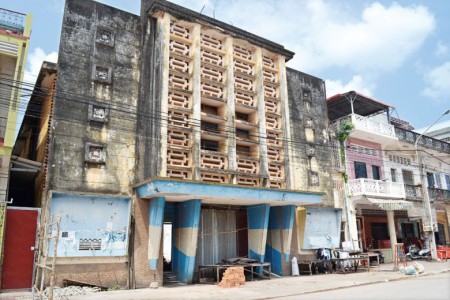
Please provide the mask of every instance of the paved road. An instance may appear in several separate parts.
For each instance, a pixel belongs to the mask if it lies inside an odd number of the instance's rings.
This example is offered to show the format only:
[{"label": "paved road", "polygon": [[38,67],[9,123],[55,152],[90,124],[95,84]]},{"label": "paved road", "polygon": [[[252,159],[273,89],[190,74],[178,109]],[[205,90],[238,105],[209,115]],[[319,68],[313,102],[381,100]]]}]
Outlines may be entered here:
[{"label": "paved road", "polygon": [[410,280],[390,281],[390,282],[367,285],[328,291],[295,296],[278,298],[284,300],[301,300],[305,299],[312,300],[324,300],[328,299],[337,300],[362,300],[366,299],[387,300],[393,299],[394,300],[446,300],[450,299],[450,272],[436,275],[420,277]]}]

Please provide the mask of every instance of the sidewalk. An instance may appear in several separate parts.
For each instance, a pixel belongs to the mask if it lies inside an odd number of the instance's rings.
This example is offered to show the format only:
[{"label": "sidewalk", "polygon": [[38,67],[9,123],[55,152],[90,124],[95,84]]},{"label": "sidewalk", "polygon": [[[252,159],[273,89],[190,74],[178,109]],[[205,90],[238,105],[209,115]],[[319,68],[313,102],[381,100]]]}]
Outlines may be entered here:
[{"label": "sidewalk", "polygon": [[[249,282],[242,286],[237,288],[222,288],[215,285],[204,285],[200,284],[171,288],[161,287],[157,289],[144,289],[115,291],[94,293],[82,296],[76,296],[68,298],[75,300],[81,299],[100,300],[114,300],[131,299],[135,300],[154,299],[270,299],[285,296],[289,296],[323,291],[390,281],[408,279],[420,276],[428,276],[445,272],[450,272],[450,262],[433,262],[419,261],[425,268],[425,273],[418,275],[405,275],[397,271],[393,271],[393,264],[381,264],[379,268],[372,268],[370,272],[358,271],[359,273],[311,275],[303,275],[296,277],[292,277],[274,278],[270,280],[264,280]],[[16,293],[0,293],[0,299],[5,300],[26,300],[31,299],[31,293]]]}]

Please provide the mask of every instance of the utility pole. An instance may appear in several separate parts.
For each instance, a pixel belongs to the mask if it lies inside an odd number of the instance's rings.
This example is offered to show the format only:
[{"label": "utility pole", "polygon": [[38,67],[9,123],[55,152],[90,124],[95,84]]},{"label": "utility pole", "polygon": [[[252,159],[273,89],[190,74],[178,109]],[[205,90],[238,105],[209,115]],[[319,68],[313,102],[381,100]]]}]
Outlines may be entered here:
[{"label": "utility pole", "polygon": [[417,137],[414,145],[415,147],[415,153],[419,164],[420,180],[421,180],[422,192],[423,205],[425,213],[425,220],[423,226],[423,231],[428,233],[429,244],[431,252],[432,260],[438,260],[437,254],[436,243],[434,233],[434,226],[432,218],[431,202],[430,202],[427,183],[425,178],[426,176],[422,160],[423,158],[418,149],[418,145],[419,141],[426,132],[434,125],[445,115],[449,114],[450,110],[448,110],[440,116],[421,134]]}]

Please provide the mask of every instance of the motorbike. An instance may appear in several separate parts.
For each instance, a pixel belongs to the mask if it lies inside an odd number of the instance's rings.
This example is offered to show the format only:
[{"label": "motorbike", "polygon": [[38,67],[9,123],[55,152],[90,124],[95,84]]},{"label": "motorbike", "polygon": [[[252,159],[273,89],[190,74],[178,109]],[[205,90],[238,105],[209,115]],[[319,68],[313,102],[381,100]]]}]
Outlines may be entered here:
[{"label": "motorbike", "polygon": [[429,249],[420,249],[417,245],[413,244],[412,244],[408,246],[408,251],[406,254],[406,259],[409,261],[411,261],[415,259],[422,259],[431,260],[431,250]]}]

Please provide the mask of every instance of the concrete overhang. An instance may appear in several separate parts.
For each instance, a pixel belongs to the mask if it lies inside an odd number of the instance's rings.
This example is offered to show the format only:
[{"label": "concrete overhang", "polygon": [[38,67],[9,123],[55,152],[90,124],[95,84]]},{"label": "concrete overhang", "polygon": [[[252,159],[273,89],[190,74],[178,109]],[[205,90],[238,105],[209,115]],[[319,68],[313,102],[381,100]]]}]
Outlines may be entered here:
[{"label": "concrete overhang", "polygon": [[313,193],[300,191],[286,190],[278,190],[263,188],[236,186],[238,185],[214,184],[192,181],[179,181],[171,179],[162,179],[158,178],[139,184],[134,187],[139,197],[145,199],[149,199],[157,197],[165,197],[167,202],[176,202],[185,201],[193,199],[201,199],[203,204],[211,204],[234,205],[244,206],[264,203],[273,206],[282,206],[287,205],[304,206],[316,204],[320,203],[325,194],[323,193]]},{"label": "concrete overhang", "polygon": [[371,206],[376,206],[378,210],[379,209],[386,210],[386,211],[391,210],[408,210],[412,208],[413,204],[414,203],[403,199],[382,198],[368,197],[363,195],[363,196],[352,198],[352,202],[355,204],[363,204]]}]

